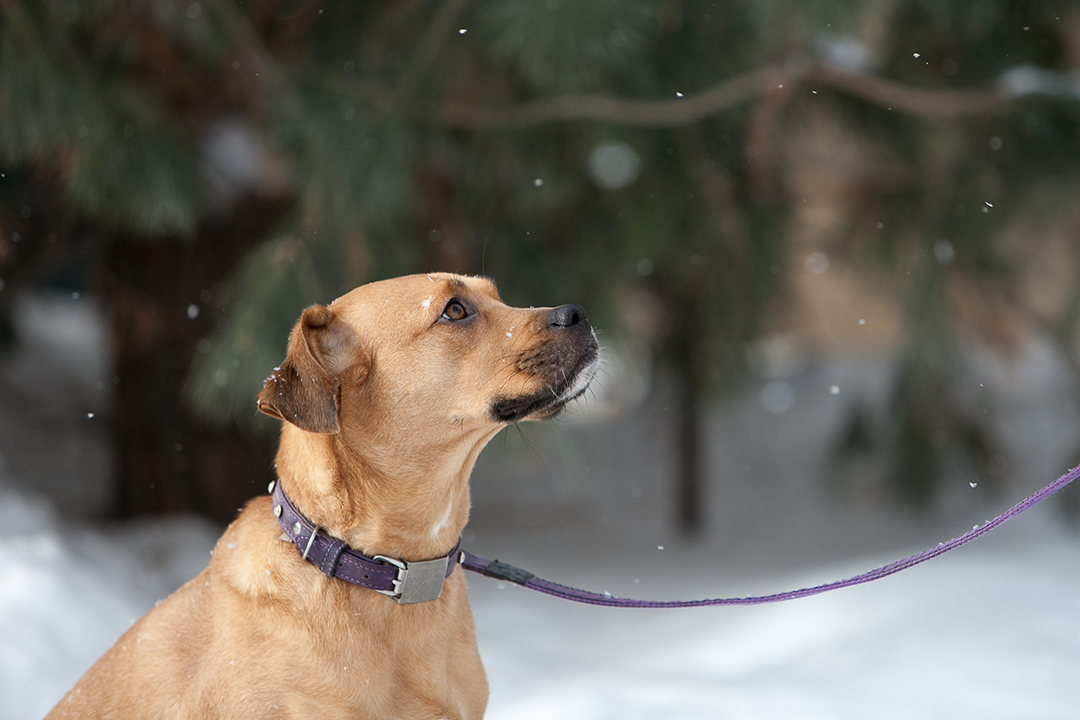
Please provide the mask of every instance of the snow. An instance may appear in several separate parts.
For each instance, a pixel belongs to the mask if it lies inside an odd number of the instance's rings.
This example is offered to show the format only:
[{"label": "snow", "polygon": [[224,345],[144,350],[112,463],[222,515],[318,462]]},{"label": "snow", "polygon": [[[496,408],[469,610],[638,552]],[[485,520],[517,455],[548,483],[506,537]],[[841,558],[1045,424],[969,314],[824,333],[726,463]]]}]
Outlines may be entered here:
[{"label": "snow", "polygon": [[[1073,609],[1080,594],[1080,542],[1057,528],[1048,509],[1039,508],[974,545],[881,582],[772,606],[661,611],[609,609],[574,605],[470,574],[469,580],[479,642],[492,689],[488,718],[641,719],[722,717],[751,720],[894,718],[1074,718],[1080,697],[1080,624]],[[0,717],[17,720],[41,717],[100,654],[142,613],[203,566],[220,529],[191,517],[101,530],[65,528],[45,505],[0,484],[0,698]],[[474,541],[507,561],[540,571],[549,578],[642,597],[722,595],[793,588],[852,574],[894,557],[870,556],[777,575],[741,572],[725,579],[706,569],[709,549],[667,545],[664,559],[638,562],[634,552],[611,547],[589,554],[587,545],[612,540],[587,532],[549,537],[550,543],[522,542],[520,535],[487,534]],[[578,549],[560,554],[560,541]]]},{"label": "snow", "polygon": [[[836,718],[1074,718],[1080,695],[1075,679],[1080,663],[1080,627],[1075,618],[1073,598],[1080,587],[1080,565],[1074,544],[1045,542],[1004,553],[968,552],[872,585],[773,606],[672,611],[570,608],[513,588],[498,603],[488,587],[474,592],[480,642],[493,690],[490,718],[745,718],[749,719]],[[790,587],[806,585],[806,578],[787,578]],[[854,567],[834,568],[835,573],[850,573]]]},{"label": "snow", "polygon": [[0,699],[0,719],[41,718],[103,651],[140,616],[205,565],[219,529],[205,521],[190,518],[138,523],[106,530],[65,529],[46,503],[18,494],[0,480]]}]

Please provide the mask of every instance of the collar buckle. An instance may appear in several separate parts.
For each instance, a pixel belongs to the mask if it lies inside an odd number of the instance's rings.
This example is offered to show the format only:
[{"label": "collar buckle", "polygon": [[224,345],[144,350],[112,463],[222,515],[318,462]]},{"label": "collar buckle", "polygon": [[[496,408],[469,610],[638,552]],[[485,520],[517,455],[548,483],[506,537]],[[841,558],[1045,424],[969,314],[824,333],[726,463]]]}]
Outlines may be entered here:
[{"label": "collar buckle", "polygon": [[438,558],[433,560],[408,562],[394,558],[378,555],[373,558],[398,568],[397,576],[393,581],[394,590],[376,590],[393,598],[400,604],[408,604],[438,599],[441,594],[450,557]]}]

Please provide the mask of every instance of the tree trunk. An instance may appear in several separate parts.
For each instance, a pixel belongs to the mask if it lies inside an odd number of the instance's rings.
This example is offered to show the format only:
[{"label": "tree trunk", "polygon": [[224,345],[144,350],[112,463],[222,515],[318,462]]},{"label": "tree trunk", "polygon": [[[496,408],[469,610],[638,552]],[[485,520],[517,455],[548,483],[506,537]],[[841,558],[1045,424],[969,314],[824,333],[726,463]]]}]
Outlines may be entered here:
[{"label": "tree trunk", "polygon": [[182,404],[181,395],[190,362],[200,340],[210,334],[218,319],[213,301],[255,240],[261,237],[280,216],[281,204],[251,201],[238,209],[228,225],[202,227],[196,240],[119,240],[113,244],[106,259],[106,291],[110,306],[114,348],[116,480],[114,514],[122,518],[179,511],[197,512],[224,521],[232,519],[240,505],[270,480],[274,438],[252,439],[234,428],[223,430],[207,427]]},{"label": "tree trunk", "polygon": [[699,536],[705,523],[703,474],[701,459],[701,432],[702,390],[693,361],[693,354],[690,347],[682,347],[675,353],[676,391],[676,440],[677,448],[676,493],[677,523],[682,534],[690,539]]}]

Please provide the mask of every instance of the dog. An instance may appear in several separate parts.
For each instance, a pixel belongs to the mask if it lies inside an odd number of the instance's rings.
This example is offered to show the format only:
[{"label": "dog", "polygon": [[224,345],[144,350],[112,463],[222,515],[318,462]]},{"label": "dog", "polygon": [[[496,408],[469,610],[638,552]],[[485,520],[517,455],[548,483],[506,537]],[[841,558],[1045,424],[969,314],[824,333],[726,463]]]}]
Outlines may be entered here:
[{"label": "dog", "polygon": [[[290,334],[286,360],[268,378],[258,400],[258,410],[282,421],[273,495],[253,498],[219,539],[207,568],[133,625],[56,706],[48,718],[321,718],[481,718],[489,695],[456,547],[470,511],[469,476],[480,451],[504,426],[521,421],[550,418],[585,391],[599,364],[599,346],[583,309],[576,305],[540,309],[508,307],[490,280],[449,274],[412,275],[363,285],[327,305],[308,307]],[[381,591],[353,583],[380,573],[391,579]]]}]

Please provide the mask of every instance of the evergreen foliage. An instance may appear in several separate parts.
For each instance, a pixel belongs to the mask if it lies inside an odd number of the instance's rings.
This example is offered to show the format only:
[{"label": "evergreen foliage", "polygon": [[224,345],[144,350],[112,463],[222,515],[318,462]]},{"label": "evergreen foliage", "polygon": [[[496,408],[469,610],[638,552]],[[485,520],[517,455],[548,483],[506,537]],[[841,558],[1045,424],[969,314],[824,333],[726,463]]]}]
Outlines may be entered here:
[{"label": "evergreen foliage", "polygon": [[[193,347],[185,397],[201,422],[250,427],[255,397],[301,306],[330,299],[358,283],[392,274],[440,269],[493,275],[512,304],[583,302],[612,333],[638,333],[682,388],[683,524],[697,524],[696,439],[703,397],[735,387],[746,377],[746,346],[767,331],[801,262],[790,246],[800,200],[789,160],[801,135],[825,125],[862,167],[870,167],[838,230],[827,239],[829,255],[874,277],[905,309],[904,337],[886,418],[855,408],[837,457],[874,451],[890,458],[883,482],[893,496],[917,507],[929,506],[947,469],[959,460],[990,480],[998,441],[963,385],[971,325],[960,316],[953,290],[961,283],[994,313],[1017,309],[1017,262],[1002,239],[1012,220],[1040,214],[1038,195],[1075,186],[1080,163],[1075,75],[1080,64],[1080,9],[1065,0],[733,0],[467,0],[337,3],[314,0],[100,0],[93,2],[9,0],[0,5],[0,217],[0,270],[8,279],[6,294],[42,275],[20,274],[44,228],[21,215],[17,198],[64,194],[56,212],[69,219],[61,235],[107,265],[110,243],[153,241],[206,244],[208,227],[239,216],[245,202],[270,198],[285,210],[266,221],[261,244],[239,263],[226,287],[211,287],[217,319]],[[254,168],[224,192],[209,180],[208,140],[223,117],[238,122],[253,138]],[[1078,299],[1049,321],[1065,355],[1072,355]],[[645,297],[662,320],[654,329],[623,311],[628,295]],[[687,121],[676,114],[710,96],[716,108]],[[88,277],[108,277],[109,269],[87,264]],[[826,157],[822,173],[848,173]]]}]

